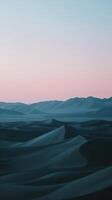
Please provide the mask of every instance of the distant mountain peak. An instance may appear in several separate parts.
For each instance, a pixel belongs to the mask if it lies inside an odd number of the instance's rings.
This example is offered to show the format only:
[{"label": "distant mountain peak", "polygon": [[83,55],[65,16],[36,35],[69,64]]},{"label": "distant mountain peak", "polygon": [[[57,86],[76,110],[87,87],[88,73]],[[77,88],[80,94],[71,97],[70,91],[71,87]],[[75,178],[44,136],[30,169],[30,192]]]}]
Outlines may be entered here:
[{"label": "distant mountain peak", "polygon": [[[6,110],[11,113],[12,110],[12,114],[17,113],[30,114],[37,114],[39,115],[47,113],[48,114],[57,114],[55,113],[62,114],[77,114],[78,112],[78,115],[84,113],[82,114],[87,114],[88,116],[95,115],[93,116],[97,115],[97,113],[104,115],[109,113],[109,116],[111,116],[112,110],[112,97],[108,98],[99,98],[91,96],[87,97],[76,97],[68,99],[63,101],[57,100],[43,101],[31,104],[27,104],[19,102],[15,103],[10,103],[0,102],[0,109],[2,109]],[[3,112],[2,110],[1,111],[0,113],[4,113]],[[108,107],[108,111],[106,111],[107,109]],[[98,115],[99,117],[99,114]]]}]

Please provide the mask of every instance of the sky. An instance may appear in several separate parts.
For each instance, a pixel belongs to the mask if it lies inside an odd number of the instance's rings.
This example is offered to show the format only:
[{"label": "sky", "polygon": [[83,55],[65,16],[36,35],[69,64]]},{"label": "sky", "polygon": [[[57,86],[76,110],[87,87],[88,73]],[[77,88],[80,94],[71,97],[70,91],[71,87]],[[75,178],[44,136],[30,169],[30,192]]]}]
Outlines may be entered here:
[{"label": "sky", "polygon": [[79,97],[95,96],[103,98],[112,96],[112,15],[112,0],[9,0],[0,0],[0,101],[15,101],[32,102],[50,99],[65,99],[78,96]]}]

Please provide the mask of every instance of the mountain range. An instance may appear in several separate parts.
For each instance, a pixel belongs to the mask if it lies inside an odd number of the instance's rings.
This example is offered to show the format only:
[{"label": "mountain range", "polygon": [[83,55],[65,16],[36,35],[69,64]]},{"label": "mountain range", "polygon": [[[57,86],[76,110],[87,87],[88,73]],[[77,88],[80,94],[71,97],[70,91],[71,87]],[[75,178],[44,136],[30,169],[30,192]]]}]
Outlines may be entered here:
[{"label": "mountain range", "polygon": [[27,104],[18,102],[16,103],[12,103],[0,102],[0,115],[18,115],[41,114],[39,115],[46,114],[70,114],[78,116],[84,116],[95,117],[93,116],[103,117],[105,116],[112,117],[112,97],[103,99],[94,97],[80,98],[76,97],[64,101],[60,101],[56,100],[39,102],[31,104]]}]

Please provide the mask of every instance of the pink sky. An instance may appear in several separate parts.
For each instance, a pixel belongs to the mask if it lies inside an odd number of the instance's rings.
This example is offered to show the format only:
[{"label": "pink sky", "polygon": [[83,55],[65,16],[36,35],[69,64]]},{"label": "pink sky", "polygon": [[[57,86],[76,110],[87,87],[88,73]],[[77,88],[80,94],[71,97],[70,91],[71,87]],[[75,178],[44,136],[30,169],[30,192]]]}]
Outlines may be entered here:
[{"label": "pink sky", "polygon": [[20,2],[12,0],[10,2],[6,0],[0,4],[0,30],[1,28],[0,37],[0,101],[19,101],[30,102],[49,99],[65,99],[77,96],[86,96],[109,97],[112,95],[112,61],[111,57],[112,47],[112,25],[111,20],[112,16],[111,11],[112,3],[101,4],[96,1],[91,2],[87,0],[87,5],[82,2],[84,1],[78,1],[79,3],[73,0],[70,0],[68,5],[64,3],[64,0],[61,0],[55,4],[55,1],[50,1],[47,5],[45,0],[36,2],[38,1],[33,0],[32,5],[30,1],[22,1]]}]

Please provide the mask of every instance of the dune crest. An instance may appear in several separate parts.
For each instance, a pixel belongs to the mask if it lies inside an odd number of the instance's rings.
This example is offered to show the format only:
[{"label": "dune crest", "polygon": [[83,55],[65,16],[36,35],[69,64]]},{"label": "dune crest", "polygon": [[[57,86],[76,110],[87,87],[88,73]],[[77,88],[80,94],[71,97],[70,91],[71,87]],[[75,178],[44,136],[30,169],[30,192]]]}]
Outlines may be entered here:
[{"label": "dune crest", "polygon": [[43,120],[45,121],[29,122],[24,122],[2,123],[0,125],[0,196],[0,200],[72,200],[88,200],[88,198],[94,200],[99,200],[98,196],[102,197],[111,194],[112,184],[112,161],[111,157],[112,147],[112,122],[110,121],[98,120],[86,122],[66,122],[55,120]]}]

